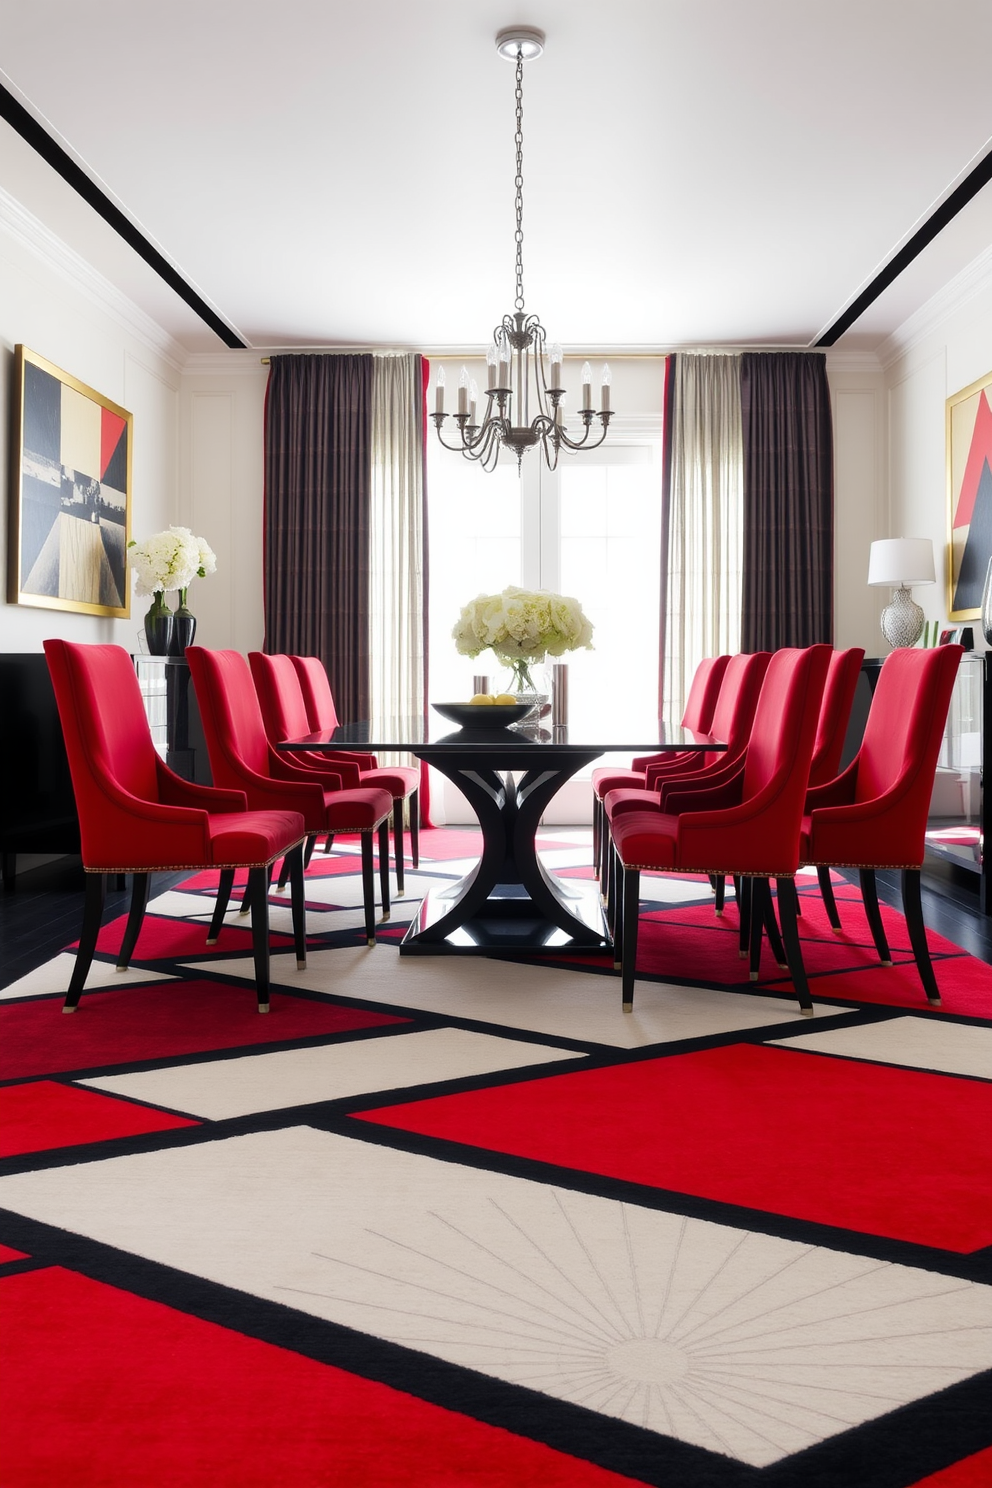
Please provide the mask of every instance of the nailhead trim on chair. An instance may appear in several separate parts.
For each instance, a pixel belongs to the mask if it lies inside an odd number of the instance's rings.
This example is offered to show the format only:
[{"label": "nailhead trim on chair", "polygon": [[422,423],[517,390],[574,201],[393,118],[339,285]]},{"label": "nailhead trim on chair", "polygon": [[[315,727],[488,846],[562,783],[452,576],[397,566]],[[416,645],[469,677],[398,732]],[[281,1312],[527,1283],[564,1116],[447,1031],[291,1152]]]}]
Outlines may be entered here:
[{"label": "nailhead trim on chair", "polygon": [[[201,861],[190,864],[179,864],[172,862],[163,866],[152,865],[104,866],[99,867],[83,865],[84,872],[105,874],[162,873],[185,871],[207,871],[211,869],[246,868],[257,868],[266,867],[292,850],[306,840],[305,835],[281,849],[268,859],[257,861],[239,860],[235,862],[221,862],[205,864]],[[337,829],[344,832],[350,829]]]}]

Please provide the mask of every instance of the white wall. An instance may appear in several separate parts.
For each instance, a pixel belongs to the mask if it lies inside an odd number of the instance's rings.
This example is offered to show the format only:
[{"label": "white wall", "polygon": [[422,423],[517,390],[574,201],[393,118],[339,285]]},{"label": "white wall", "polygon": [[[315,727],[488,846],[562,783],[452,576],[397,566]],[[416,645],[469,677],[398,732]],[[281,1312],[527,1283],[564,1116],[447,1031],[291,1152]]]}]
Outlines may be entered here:
[{"label": "white wall", "polygon": [[[134,414],[132,536],[143,537],[177,520],[180,354],[168,337],[0,190],[0,407],[10,409],[14,346],[20,342]],[[135,651],[142,616],[150,601],[131,598],[131,618],[118,620],[4,603],[0,608],[0,651],[39,651],[44,638],[55,635],[83,642],[114,642]],[[10,464],[10,418],[0,419],[0,449],[6,497]],[[0,544],[6,597],[6,521],[2,522]]]}]

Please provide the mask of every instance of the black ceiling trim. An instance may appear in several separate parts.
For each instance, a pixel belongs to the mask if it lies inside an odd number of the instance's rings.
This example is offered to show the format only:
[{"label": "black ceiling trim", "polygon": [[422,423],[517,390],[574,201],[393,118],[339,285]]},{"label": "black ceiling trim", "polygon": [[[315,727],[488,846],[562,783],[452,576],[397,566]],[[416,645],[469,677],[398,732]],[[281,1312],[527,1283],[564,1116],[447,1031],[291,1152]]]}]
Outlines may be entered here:
[{"label": "black ceiling trim", "polygon": [[0,115],[64,179],[231,349],[246,349],[246,343],[238,337],[153,245],[6,88],[0,85]]},{"label": "black ceiling trim", "polygon": [[907,242],[882,269],[864,290],[815,343],[818,348],[832,346],[839,338],[944,228],[992,178],[992,152],[989,152],[973,169]]}]

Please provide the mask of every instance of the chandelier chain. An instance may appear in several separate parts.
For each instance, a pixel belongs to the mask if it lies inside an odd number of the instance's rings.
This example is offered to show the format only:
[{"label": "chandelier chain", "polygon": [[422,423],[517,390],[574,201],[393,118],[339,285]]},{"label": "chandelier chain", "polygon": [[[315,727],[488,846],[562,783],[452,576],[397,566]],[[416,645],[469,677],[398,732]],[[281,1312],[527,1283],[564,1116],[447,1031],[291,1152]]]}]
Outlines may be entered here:
[{"label": "chandelier chain", "polygon": [[516,226],[515,233],[516,255],[516,288],[515,311],[522,312],[524,308],[523,267],[522,251],[523,247],[523,59],[522,51],[518,51],[516,67],[516,80],[515,95],[516,105],[515,116],[516,124],[515,131],[516,165],[515,185],[516,191],[515,204]]}]

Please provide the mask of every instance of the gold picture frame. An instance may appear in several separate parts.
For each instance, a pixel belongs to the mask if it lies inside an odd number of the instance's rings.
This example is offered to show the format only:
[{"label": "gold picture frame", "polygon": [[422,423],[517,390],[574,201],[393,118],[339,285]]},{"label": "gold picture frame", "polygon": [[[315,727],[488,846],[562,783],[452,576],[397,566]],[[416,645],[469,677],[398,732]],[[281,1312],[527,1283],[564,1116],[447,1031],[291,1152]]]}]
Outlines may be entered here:
[{"label": "gold picture frame", "polygon": [[127,551],[131,531],[133,414],[20,344],[15,347],[14,380],[14,428],[11,446],[8,535],[8,603],[119,618],[130,616]]},{"label": "gold picture frame", "polygon": [[948,535],[947,586],[948,616],[951,621],[979,619],[986,574],[992,550],[992,372],[946,399],[946,460],[948,503]]}]

